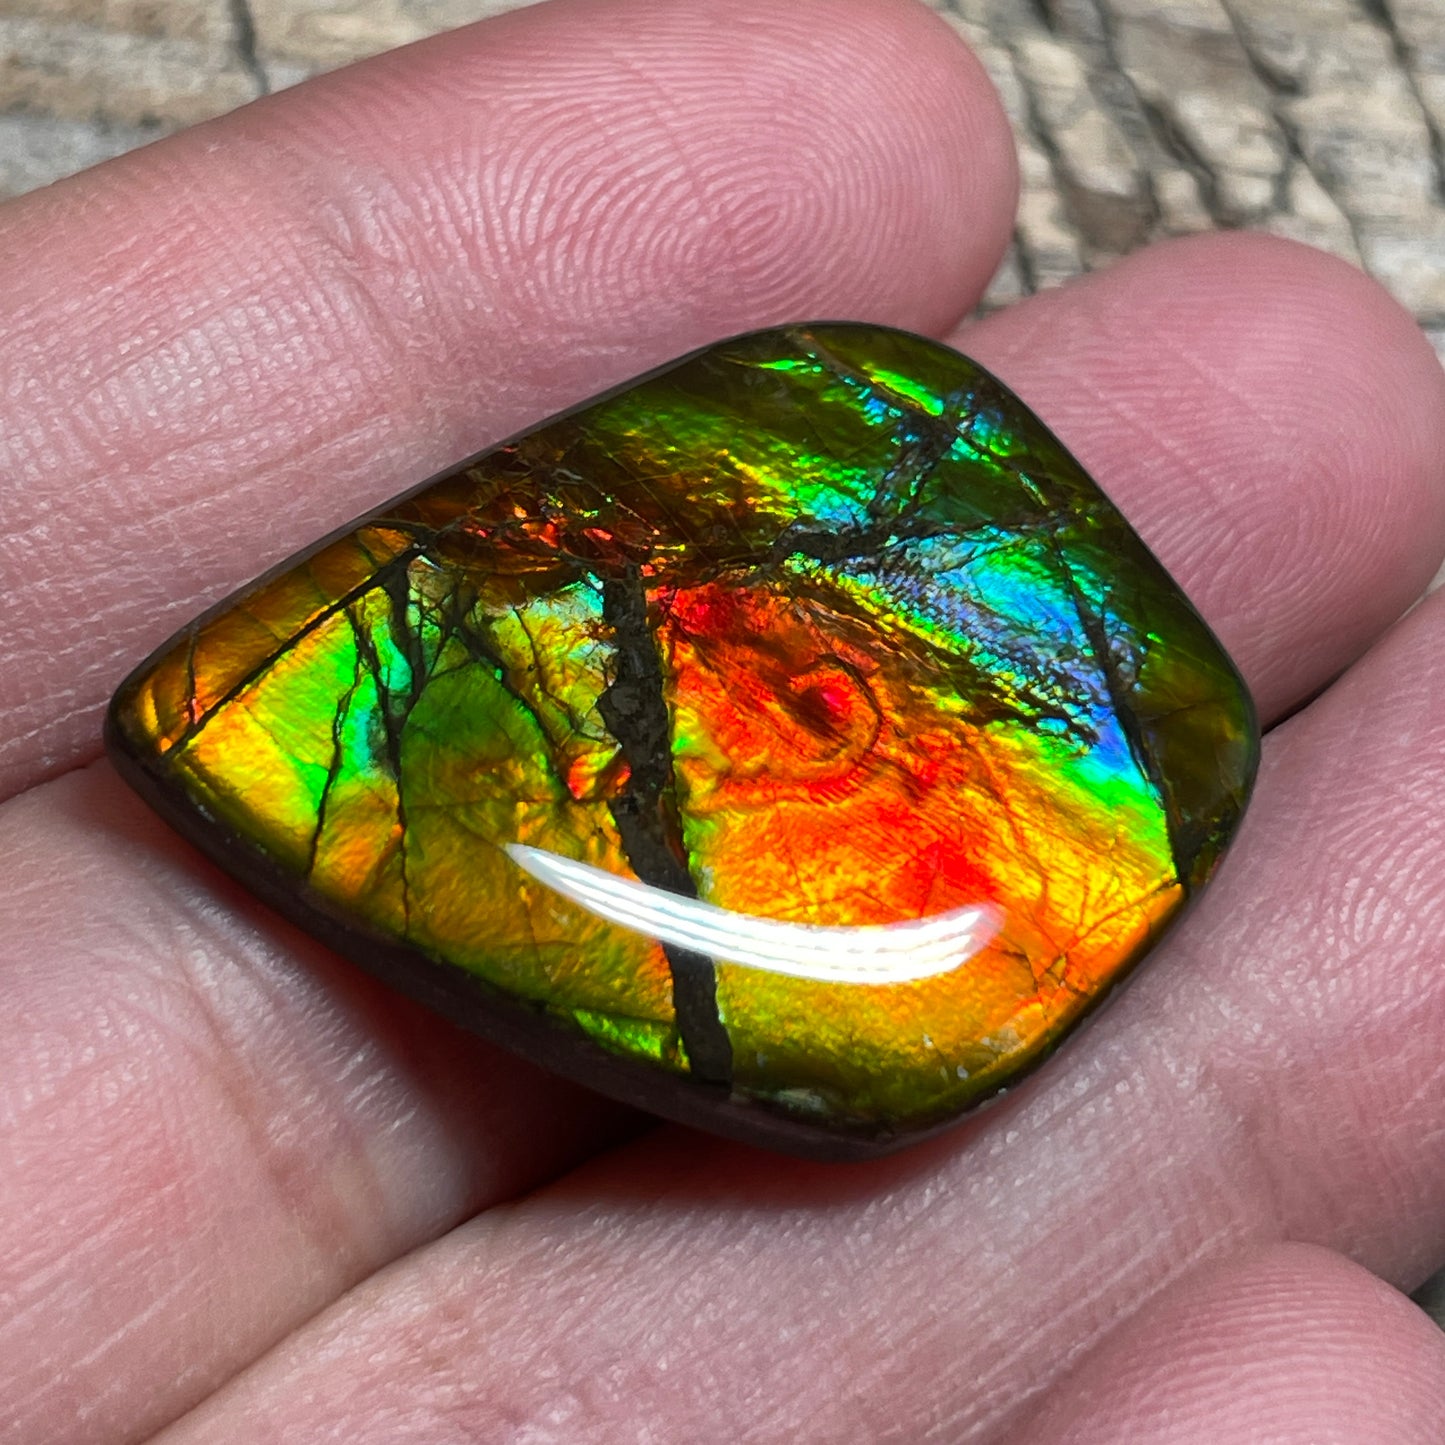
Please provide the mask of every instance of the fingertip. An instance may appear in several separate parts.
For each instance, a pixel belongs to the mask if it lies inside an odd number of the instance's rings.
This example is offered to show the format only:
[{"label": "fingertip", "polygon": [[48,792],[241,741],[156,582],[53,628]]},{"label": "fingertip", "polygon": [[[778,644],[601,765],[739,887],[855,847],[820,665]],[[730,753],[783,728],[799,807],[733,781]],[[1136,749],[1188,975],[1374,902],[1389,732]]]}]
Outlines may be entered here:
[{"label": "fingertip", "polygon": [[1008,119],[980,63],[941,18],[913,0],[728,0],[702,7],[685,0],[552,0],[325,77],[287,104],[251,112],[254,129],[304,154],[313,173],[328,173],[343,154],[351,189],[371,178],[370,196],[434,220],[432,245],[421,235],[413,258],[426,275],[450,273],[456,294],[487,294],[492,276],[522,284],[533,330],[582,337],[606,322],[609,351],[645,335],[660,355],[743,328],[820,316],[875,318],[928,333],[945,329],[977,301],[1009,242],[1018,172]]},{"label": "fingertip", "polygon": [[1359,1445],[1426,1445],[1438,1439],[1438,1423],[1445,1408],[1445,1335],[1403,1295],[1343,1256],[1312,1245],[1280,1244],[1258,1247],[1187,1275],[1110,1336],[1063,1381],[1017,1438],[1029,1445],[1109,1445],[1121,1440],[1147,1445],[1268,1440],[1284,1445],[1316,1445],[1336,1441]]}]

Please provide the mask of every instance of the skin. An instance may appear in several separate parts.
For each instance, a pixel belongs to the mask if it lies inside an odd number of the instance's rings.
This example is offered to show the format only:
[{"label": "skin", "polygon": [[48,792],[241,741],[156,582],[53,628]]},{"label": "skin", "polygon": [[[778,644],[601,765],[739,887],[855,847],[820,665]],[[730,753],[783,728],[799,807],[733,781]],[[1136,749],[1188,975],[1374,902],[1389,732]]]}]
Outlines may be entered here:
[{"label": "skin", "polygon": [[[1402,1295],[1445,1260],[1445,969],[1445,598],[1404,613],[1445,556],[1445,377],[1407,315],[1354,270],[1303,248],[1244,234],[1175,242],[960,330],[1010,234],[1016,182],[1008,127],[977,62],[913,0],[555,0],[314,82],[0,209],[0,593],[0,877],[0,1435],[8,1442],[568,1442],[1367,1442],[1434,1442],[1445,1403],[1445,1341]],[[261,909],[154,822],[95,756],[103,699],[131,664],[197,609],[313,537],[456,458],[690,346],[756,325],[845,315],[942,334],[997,371],[1063,436],[1189,591],[1248,676],[1270,730],[1256,802],[1217,884],[1125,994],[1047,1068],[989,1113],[917,1151],[867,1166],[808,1166],[641,1120],[495,1052],[387,994]]]}]

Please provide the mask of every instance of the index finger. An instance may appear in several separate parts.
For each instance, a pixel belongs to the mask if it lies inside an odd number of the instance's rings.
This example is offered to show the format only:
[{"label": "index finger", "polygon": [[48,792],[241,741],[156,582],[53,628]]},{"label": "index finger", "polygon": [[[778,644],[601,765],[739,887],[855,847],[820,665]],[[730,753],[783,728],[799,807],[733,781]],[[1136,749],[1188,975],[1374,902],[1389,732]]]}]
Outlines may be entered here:
[{"label": "index finger", "polygon": [[1014,159],[1006,121],[976,62],[937,19],[907,0],[802,0],[781,7],[756,0],[701,6],[680,0],[558,0],[387,55],[260,103],[5,208],[0,230],[0,509],[8,535],[0,566],[8,619],[0,644],[0,797],[93,754],[101,702],[125,669],[205,603],[367,507],[531,421],[711,338],[783,320],[844,315],[936,332],[973,303],[998,261],[1013,221]]}]

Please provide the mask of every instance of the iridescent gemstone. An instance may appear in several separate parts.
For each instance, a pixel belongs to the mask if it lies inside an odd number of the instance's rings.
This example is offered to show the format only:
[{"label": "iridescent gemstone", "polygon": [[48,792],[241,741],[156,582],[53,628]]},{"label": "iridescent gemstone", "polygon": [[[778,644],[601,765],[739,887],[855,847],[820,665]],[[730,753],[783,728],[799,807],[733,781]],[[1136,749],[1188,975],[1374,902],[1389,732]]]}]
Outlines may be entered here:
[{"label": "iridescent gemstone", "polygon": [[391,503],[211,611],[144,663],[118,691],[108,726],[115,763],[169,821],[279,910],[394,985],[500,1042],[651,1111],[793,1151],[845,1157],[881,1152],[954,1120],[1037,1064],[1159,938],[1214,870],[1242,810],[1258,756],[1253,708],[1240,677],[1193,608],[1094,483],[1018,399],[974,363],[935,343],[881,328],[830,324],[765,331],[708,348],[541,426]]}]

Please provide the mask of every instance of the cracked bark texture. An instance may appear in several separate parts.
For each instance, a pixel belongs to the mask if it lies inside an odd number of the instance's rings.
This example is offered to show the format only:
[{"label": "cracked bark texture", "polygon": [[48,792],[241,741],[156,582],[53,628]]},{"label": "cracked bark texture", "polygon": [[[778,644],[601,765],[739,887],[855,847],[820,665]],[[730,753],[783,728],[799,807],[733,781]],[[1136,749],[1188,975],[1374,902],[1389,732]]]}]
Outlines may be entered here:
[{"label": "cracked bark texture", "polygon": [[[986,297],[990,308],[1098,266],[1154,238],[1224,227],[1252,227],[1312,243],[1366,268],[1415,314],[1445,359],[1445,4],[1440,0],[928,0],[979,52],[1005,98],[1019,141],[1024,186],[1013,248]],[[529,0],[0,0],[0,195],[17,194],[335,65],[503,10]],[[1444,1275],[1420,1295],[1445,1320]]]}]

